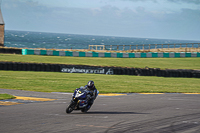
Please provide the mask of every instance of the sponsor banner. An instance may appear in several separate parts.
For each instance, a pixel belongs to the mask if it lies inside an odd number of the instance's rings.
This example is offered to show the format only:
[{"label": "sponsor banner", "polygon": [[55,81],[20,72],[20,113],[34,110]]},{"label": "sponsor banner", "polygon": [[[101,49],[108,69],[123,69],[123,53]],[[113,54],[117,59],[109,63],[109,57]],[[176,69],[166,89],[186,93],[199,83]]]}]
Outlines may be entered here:
[{"label": "sponsor banner", "polygon": [[63,68],[62,67],[61,72],[70,73],[87,73],[102,74],[108,74],[113,75],[114,73],[112,69],[98,68],[78,68],[72,67],[74,68]]}]

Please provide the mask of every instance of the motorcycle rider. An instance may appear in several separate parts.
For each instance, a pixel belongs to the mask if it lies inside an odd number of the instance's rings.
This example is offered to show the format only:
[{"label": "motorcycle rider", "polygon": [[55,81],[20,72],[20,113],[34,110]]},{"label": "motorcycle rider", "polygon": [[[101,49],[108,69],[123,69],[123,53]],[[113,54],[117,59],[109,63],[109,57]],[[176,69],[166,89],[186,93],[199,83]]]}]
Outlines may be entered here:
[{"label": "motorcycle rider", "polygon": [[91,96],[89,99],[89,105],[91,106],[96,98],[97,96],[97,90],[94,84],[94,80],[93,82],[92,80],[88,82],[86,86],[85,84],[85,89],[86,89],[90,92],[90,96]]}]

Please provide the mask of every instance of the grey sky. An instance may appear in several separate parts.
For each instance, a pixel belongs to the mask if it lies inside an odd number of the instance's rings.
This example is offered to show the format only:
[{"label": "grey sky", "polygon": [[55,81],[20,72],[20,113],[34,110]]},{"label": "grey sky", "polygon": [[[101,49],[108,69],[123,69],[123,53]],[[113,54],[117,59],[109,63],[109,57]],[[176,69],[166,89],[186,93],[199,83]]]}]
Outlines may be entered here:
[{"label": "grey sky", "polygon": [[95,35],[114,36],[133,37],[150,38],[173,39],[196,40],[200,40],[200,0],[3,0],[2,3],[1,8],[5,24],[5,29],[8,30],[34,31],[45,32],[59,33],[80,34]]}]

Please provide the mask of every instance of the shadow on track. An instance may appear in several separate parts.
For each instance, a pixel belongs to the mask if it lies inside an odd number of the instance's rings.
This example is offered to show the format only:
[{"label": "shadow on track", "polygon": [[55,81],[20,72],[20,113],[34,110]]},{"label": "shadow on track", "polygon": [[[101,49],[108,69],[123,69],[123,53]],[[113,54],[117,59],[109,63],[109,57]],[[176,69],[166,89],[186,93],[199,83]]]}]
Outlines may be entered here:
[{"label": "shadow on track", "polygon": [[85,114],[147,114],[149,113],[144,113],[130,112],[118,112],[106,111],[107,112],[103,111],[96,111],[94,112],[88,112]]}]

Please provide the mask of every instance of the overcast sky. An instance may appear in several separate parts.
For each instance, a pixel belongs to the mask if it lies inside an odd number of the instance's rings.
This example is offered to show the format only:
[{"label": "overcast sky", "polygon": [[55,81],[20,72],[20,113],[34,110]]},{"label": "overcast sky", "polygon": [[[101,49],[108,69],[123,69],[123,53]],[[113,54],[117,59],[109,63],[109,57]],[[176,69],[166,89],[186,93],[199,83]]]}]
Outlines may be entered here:
[{"label": "overcast sky", "polygon": [[3,0],[1,4],[1,8],[5,24],[5,30],[34,31],[44,32],[76,34],[97,35],[110,36],[133,37],[147,38],[168,39],[196,40],[200,40],[200,0]]}]

